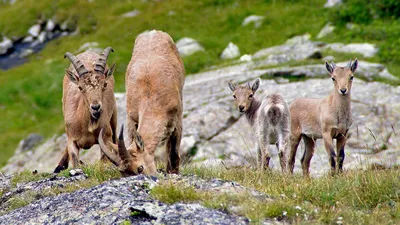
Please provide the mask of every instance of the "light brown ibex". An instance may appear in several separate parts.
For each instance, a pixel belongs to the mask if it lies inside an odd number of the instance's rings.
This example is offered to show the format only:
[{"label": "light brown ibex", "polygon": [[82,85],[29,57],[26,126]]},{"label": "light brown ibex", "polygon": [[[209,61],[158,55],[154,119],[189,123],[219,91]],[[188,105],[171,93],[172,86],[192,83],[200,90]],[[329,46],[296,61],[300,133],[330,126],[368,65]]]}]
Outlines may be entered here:
[{"label": "light brown ibex", "polygon": [[229,87],[233,93],[239,111],[245,114],[252,128],[257,140],[258,154],[258,158],[261,168],[265,169],[269,167],[270,155],[268,148],[269,144],[275,144],[278,149],[278,154],[280,159],[280,163],[282,171],[285,172],[287,167],[287,154],[289,146],[290,119],[290,115],[287,103],[286,102],[281,95],[276,94],[268,95],[261,102],[254,97],[255,93],[259,86],[260,81],[258,78],[251,87],[250,84],[244,85],[236,86],[231,83],[228,83]]},{"label": "light brown ibex", "polygon": [[[338,164],[339,173],[343,171],[343,163],[345,156],[344,150],[346,142],[346,135],[352,123],[350,97],[353,77],[358,65],[358,61],[357,59],[352,63],[351,59],[346,67],[338,67],[333,63],[325,62],[326,68],[332,79],[335,89],[329,96],[323,99],[319,99],[301,98],[297,99],[290,104],[291,122],[291,150],[289,160],[289,170],[293,173],[296,151],[302,137],[305,144],[305,149],[304,154],[301,160],[302,168],[304,176],[309,176],[309,170],[310,162],[314,152],[315,144],[316,139],[322,138],[324,142],[326,150],[330,159],[331,172],[333,175],[336,171],[336,161]],[[336,153],[333,146],[333,139],[337,140]]]},{"label": "light brown ibex", "polygon": [[185,73],[184,66],[177,49],[172,39],[167,33],[153,30],[139,35],[136,40],[131,60],[127,68],[126,75],[127,126],[127,130],[129,139],[126,144],[128,147],[126,148],[122,133],[118,142],[118,155],[111,153],[106,145],[100,145],[102,150],[110,159],[114,164],[118,166],[123,174],[128,175],[132,175],[141,173],[148,174],[156,174],[156,167],[154,157],[155,151],[158,145],[166,141],[167,158],[167,173],[178,173],[179,169],[180,159],[179,150],[182,132],[182,114],[183,110],[182,101],[182,91],[184,83]]},{"label": "light brown ibex", "polygon": [[[104,133],[103,137],[111,148],[111,143],[116,143],[117,109],[114,94],[114,80],[113,75],[115,62],[110,69],[106,63],[109,53],[114,50],[108,46],[100,55],[93,52],[85,52],[75,56],[68,52],[63,56],[70,60],[71,64],[65,73],[63,84],[63,90],[62,105],[65,124],[65,128],[68,140],[66,149],[59,163],[53,172],[57,173],[67,168],[70,160],[73,168],[80,164],[79,155],[80,149],[87,149],[98,143],[98,137],[101,130],[104,129]],[[106,159],[105,158],[102,152],[102,159]]]}]

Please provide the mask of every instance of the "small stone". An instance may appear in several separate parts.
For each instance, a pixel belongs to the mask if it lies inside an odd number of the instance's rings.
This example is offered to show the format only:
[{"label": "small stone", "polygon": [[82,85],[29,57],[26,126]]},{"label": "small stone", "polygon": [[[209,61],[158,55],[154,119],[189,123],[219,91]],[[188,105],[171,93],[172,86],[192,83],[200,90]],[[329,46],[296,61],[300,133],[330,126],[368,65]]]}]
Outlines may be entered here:
[{"label": "small stone", "polygon": [[245,54],[246,55],[242,55],[240,58],[240,61],[244,62],[248,62],[252,60],[252,59],[251,55]]},{"label": "small stone", "polygon": [[140,14],[140,11],[136,9],[134,9],[134,10],[123,14],[122,17],[128,18],[135,17]]},{"label": "small stone", "polygon": [[32,42],[34,39],[33,37],[29,35],[30,36],[26,36],[22,41],[24,43]]},{"label": "small stone", "polygon": [[176,42],[176,46],[178,50],[180,55],[184,57],[184,56],[188,56],[200,51],[204,51],[204,48],[195,40],[191,38],[185,37]]},{"label": "small stone", "polygon": [[334,31],[335,27],[329,22],[330,23],[327,23],[319,33],[317,36],[317,40],[318,39],[325,37]]},{"label": "small stone", "polygon": [[262,22],[263,21],[265,17],[263,16],[255,15],[251,15],[247,17],[243,20],[242,25],[242,26],[246,26],[251,23],[253,23],[255,28],[257,28],[261,26]]},{"label": "small stone", "polygon": [[38,39],[40,43],[44,43],[46,41],[47,33],[46,31],[43,31],[39,34]]},{"label": "small stone", "polygon": [[220,57],[222,59],[229,59],[236,58],[236,57],[240,56],[240,54],[239,47],[231,42],[230,42],[226,48],[223,51]]},{"label": "small stone", "polygon": [[54,30],[56,25],[53,20],[49,19],[46,24],[46,26],[45,30],[49,32],[53,31]]},{"label": "small stone", "polygon": [[309,41],[311,37],[311,35],[307,33],[306,34],[298,36],[296,36],[287,40],[286,43],[287,44],[302,44]]},{"label": "small stone", "polygon": [[83,173],[82,169],[73,169],[69,171],[69,172],[71,176],[75,176],[78,175],[83,174]]},{"label": "small stone", "polygon": [[327,0],[327,1],[324,5],[325,8],[329,8],[342,4],[342,0]]},{"label": "small stone", "polygon": [[42,27],[38,24],[33,25],[31,28],[29,28],[28,32],[31,36],[36,37],[40,34],[41,28]]},{"label": "small stone", "polygon": [[0,43],[0,55],[5,54],[9,51],[8,50],[12,48],[13,46],[13,42],[11,41],[12,40],[6,37],[3,37],[3,41],[1,42]]},{"label": "small stone", "polygon": [[27,49],[23,51],[20,55],[21,58],[24,58],[28,57],[28,56],[33,54],[35,52],[31,49]]},{"label": "small stone", "polygon": [[83,44],[79,47],[78,52],[81,52],[91,50],[97,48],[98,48],[99,44],[96,42],[87,42]]}]

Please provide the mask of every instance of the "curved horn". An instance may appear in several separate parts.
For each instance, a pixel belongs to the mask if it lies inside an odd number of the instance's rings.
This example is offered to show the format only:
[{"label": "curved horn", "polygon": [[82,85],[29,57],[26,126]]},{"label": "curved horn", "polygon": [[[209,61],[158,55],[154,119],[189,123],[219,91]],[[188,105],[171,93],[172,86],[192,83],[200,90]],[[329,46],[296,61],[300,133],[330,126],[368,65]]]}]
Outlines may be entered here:
[{"label": "curved horn", "polygon": [[110,52],[114,52],[115,51],[111,48],[113,47],[106,47],[98,59],[95,64],[94,70],[100,72],[100,73],[104,73],[105,72],[105,68],[107,59]]},{"label": "curved horn", "polygon": [[118,167],[121,163],[122,160],[115,154],[110,152],[110,151],[106,146],[104,143],[102,136],[103,136],[103,129],[101,129],[98,140],[99,142],[100,148],[101,150],[107,157],[112,163]]},{"label": "curved horn", "polygon": [[80,77],[81,77],[87,73],[88,73],[88,71],[80,60],[75,56],[69,52],[66,52],[64,56],[64,58],[68,58],[71,62],[77,72],[79,76]]},{"label": "curved horn", "polygon": [[122,161],[128,160],[130,157],[130,155],[127,150],[125,146],[123,134],[124,125],[122,124],[119,136],[118,145],[118,151]]},{"label": "curved horn", "polygon": [[349,68],[351,68],[352,61],[351,58],[346,67]]}]

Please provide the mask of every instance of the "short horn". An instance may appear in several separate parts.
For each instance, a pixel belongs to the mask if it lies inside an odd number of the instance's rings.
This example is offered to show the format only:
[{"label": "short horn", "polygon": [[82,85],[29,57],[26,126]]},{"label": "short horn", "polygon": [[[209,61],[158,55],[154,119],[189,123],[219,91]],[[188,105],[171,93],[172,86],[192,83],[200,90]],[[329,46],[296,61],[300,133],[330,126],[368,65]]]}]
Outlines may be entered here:
[{"label": "short horn", "polygon": [[96,61],[94,70],[100,72],[100,73],[104,73],[105,71],[106,63],[108,56],[110,52],[114,52],[115,51],[111,48],[113,47],[108,47],[104,49],[104,50],[100,55],[100,56],[97,61]]},{"label": "short horn", "polygon": [[122,161],[128,160],[130,157],[130,155],[127,150],[124,142],[124,138],[123,133],[124,125],[122,124],[119,136],[118,144],[118,148],[119,154],[121,158]]},{"label": "short horn", "polygon": [[116,154],[112,153],[111,152],[104,143],[103,138],[103,129],[101,129],[98,140],[99,140],[99,143],[101,151],[103,152],[112,163],[118,167],[120,164],[121,166],[121,161],[122,161]]},{"label": "short horn", "polygon": [[75,56],[69,52],[67,52],[66,54],[65,52],[64,58],[68,58],[71,62],[77,72],[79,76],[80,77],[84,76],[88,71],[80,60]]}]

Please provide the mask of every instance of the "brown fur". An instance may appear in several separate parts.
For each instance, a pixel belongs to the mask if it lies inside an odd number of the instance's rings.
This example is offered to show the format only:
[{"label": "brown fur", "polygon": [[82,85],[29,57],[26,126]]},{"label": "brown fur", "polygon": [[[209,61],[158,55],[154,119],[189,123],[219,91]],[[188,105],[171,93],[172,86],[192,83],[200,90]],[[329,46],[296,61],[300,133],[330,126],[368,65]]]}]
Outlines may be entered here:
[{"label": "brown fur", "polygon": [[[349,63],[348,67],[335,67],[334,64],[331,65],[326,62],[327,69],[331,76],[335,87],[334,91],[327,97],[323,99],[319,99],[299,98],[292,102],[290,106],[291,120],[291,151],[289,159],[289,170],[293,173],[296,151],[302,137],[305,143],[305,151],[301,161],[304,176],[309,176],[309,170],[310,162],[314,152],[315,144],[315,140],[323,138],[326,150],[330,158],[331,169],[333,173],[336,171],[336,161],[338,164],[339,173],[343,170],[344,152],[347,132],[352,123],[350,101],[350,93],[352,85],[352,80],[353,74],[357,68],[358,63],[357,58],[353,64]],[[334,150],[333,139],[337,139],[337,156]]]},{"label": "brown fur", "polygon": [[[185,74],[184,66],[174,42],[168,34],[160,31],[153,30],[140,35],[136,39],[132,57],[126,71],[127,111],[127,120],[128,134],[127,149],[130,155],[136,159],[128,162],[125,168],[131,172],[137,174],[137,167],[144,166],[143,174],[156,174],[156,168],[154,157],[157,146],[165,140],[168,141],[166,145],[168,158],[167,167],[167,172],[172,173],[178,173],[180,161],[179,149],[182,132],[182,92]],[[140,147],[139,137],[144,145],[144,150]]]},{"label": "brown fur", "polygon": [[[65,74],[63,82],[63,89],[62,106],[65,124],[65,128],[68,139],[68,143],[65,151],[55,171],[56,172],[67,168],[70,160],[73,168],[77,166],[80,162],[79,157],[79,149],[88,149],[93,145],[98,143],[98,137],[101,129],[105,130],[103,138],[109,142],[116,143],[117,109],[114,94],[114,79],[112,74],[108,77],[105,75],[109,70],[107,65],[104,75],[94,70],[94,62],[99,58],[99,54],[92,52],[85,52],[76,56],[82,63],[89,72],[81,77],[77,73],[72,63]],[[93,113],[91,108],[93,104],[99,104],[101,111],[99,118],[94,118]],[[74,74],[76,81],[71,80],[70,74]]]}]

